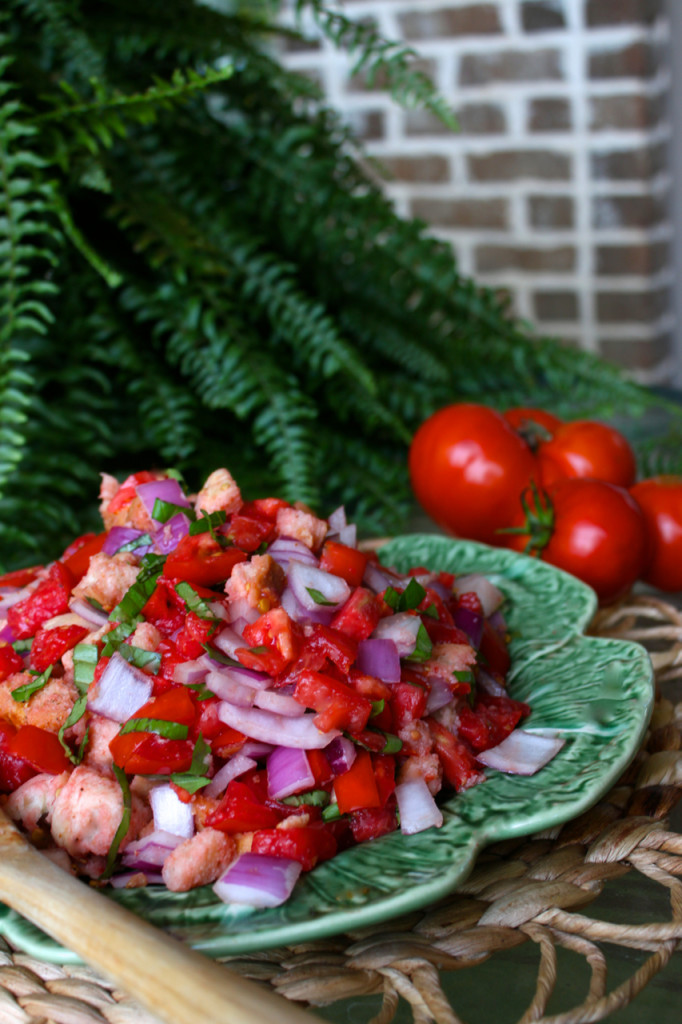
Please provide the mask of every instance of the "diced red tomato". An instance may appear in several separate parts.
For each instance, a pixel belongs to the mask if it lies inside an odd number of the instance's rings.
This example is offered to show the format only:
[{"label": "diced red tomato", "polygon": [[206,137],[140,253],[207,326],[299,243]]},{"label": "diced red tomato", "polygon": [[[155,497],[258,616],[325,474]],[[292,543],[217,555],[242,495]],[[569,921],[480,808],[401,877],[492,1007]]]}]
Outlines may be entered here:
[{"label": "diced red tomato", "polygon": [[302,866],[303,871],[309,871],[318,863],[329,859],[334,856],[337,850],[337,843],[332,833],[322,825],[285,828],[275,828],[256,831],[253,837],[251,852],[286,858],[298,861]]},{"label": "diced red tomato", "polygon": [[190,727],[194,726],[197,714],[194,698],[186,686],[176,685],[160,695],[151,699],[133,714],[131,718],[146,718],[178,723]]},{"label": "diced red tomato", "polygon": [[216,623],[209,619],[202,619],[193,612],[189,612],[185,619],[183,628],[177,635],[174,640],[176,651],[182,661],[192,661],[200,657],[204,652],[204,646],[216,628]]},{"label": "diced red tomato", "polygon": [[459,733],[471,746],[476,753],[498,745],[512,732],[522,718],[527,717],[531,708],[526,704],[509,697],[479,693],[472,709],[465,705],[459,711]]},{"label": "diced red tomato", "polygon": [[321,624],[314,624],[310,635],[305,638],[304,648],[310,650],[322,653],[344,673],[348,673],[357,656],[357,641],[338,630]]},{"label": "diced red tomato", "polygon": [[397,804],[395,796],[391,796],[386,804],[380,807],[360,809],[350,814],[350,824],[354,840],[359,843],[375,839],[396,830],[397,826],[396,808]]},{"label": "diced red tomato", "polygon": [[301,627],[290,618],[283,608],[275,608],[263,614],[254,622],[244,627],[243,636],[248,648],[238,648],[235,653],[241,664],[257,671],[263,671],[274,676],[282,672],[298,655],[303,634]]},{"label": "diced red tomato", "polygon": [[65,653],[77,645],[91,631],[86,627],[75,624],[54,627],[50,629],[40,628],[36,634],[30,652],[30,665],[35,671],[42,672],[62,658]]},{"label": "diced red tomato", "polygon": [[24,663],[23,659],[14,649],[10,644],[4,642],[0,642],[0,683],[11,675],[24,669]]},{"label": "diced red tomato", "polygon": [[234,779],[229,782],[224,795],[218,806],[208,817],[206,821],[207,827],[215,828],[230,834],[268,829],[273,829],[285,815],[275,806],[267,805],[258,799],[251,787],[243,781]]},{"label": "diced red tomato", "polygon": [[372,712],[371,702],[346,684],[333,678],[327,674],[306,670],[299,675],[294,692],[295,700],[317,712],[314,720],[317,728],[324,732],[334,729],[340,729],[355,733],[363,731]]},{"label": "diced red tomato", "polygon": [[245,503],[240,510],[248,514],[251,510],[273,521],[276,521],[278,512],[282,509],[291,507],[290,503],[283,499],[279,498],[269,497],[270,498],[257,499]]},{"label": "diced red tomato", "polygon": [[395,731],[397,732],[410,722],[421,718],[425,712],[428,696],[425,687],[414,683],[402,681],[392,685],[391,707],[393,714]]},{"label": "diced red tomato", "polygon": [[7,750],[10,755],[26,761],[38,772],[43,772],[51,774],[59,774],[70,767],[70,762],[56,734],[34,725],[27,724],[20,727],[14,735],[9,738],[7,745]]},{"label": "diced red tomato", "polygon": [[236,547],[223,548],[208,532],[193,536],[189,535],[182,538],[176,548],[167,555],[162,574],[169,579],[176,579],[209,587],[225,582],[230,576],[235,565],[247,559],[247,554]]},{"label": "diced red tomato", "polygon": [[320,568],[344,579],[354,588],[361,584],[369,558],[368,554],[357,549],[336,541],[329,540],[324,544],[320,560]]},{"label": "diced red tomato", "polygon": [[453,626],[453,616],[440,595],[434,589],[426,588],[426,594],[419,606],[418,610],[424,612],[429,611],[429,615],[426,616],[426,621],[436,621],[433,616],[433,609],[437,614],[437,621],[442,624],[448,626]]},{"label": "diced red tomato", "polygon": [[483,610],[480,598],[476,592],[472,591],[468,591],[459,595],[458,600],[458,606],[479,615],[483,615]]},{"label": "diced red tomato", "polygon": [[488,619],[484,619],[482,637],[479,652],[483,663],[490,672],[505,677],[511,665],[511,659],[505,639],[492,627]]},{"label": "diced red tomato", "polygon": [[353,668],[350,672],[349,680],[354,689],[372,702],[376,702],[381,700],[388,701],[392,698],[392,687],[373,676],[366,675]]},{"label": "diced red tomato", "polygon": [[322,750],[314,749],[306,750],[306,755],[315,780],[314,786],[318,789],[327,789],[335,777],[327,758]]},{"label": "diced red tomato", "polygon": [[157,475],[149,471],[141,471],[127,477],[123,482],[114,496],[109,503],[106,510],[106,514],[112,516],[124,509],[126,505],[130,504],[136,496],[136,489],[138,485],[157,479]]},{"label": "diced red tomato", "polygon": [[337,776],[334,783],[334,791],[340,813],[344,814],[367,808],[376,808],[381,806],[381,800],[377,786],[371,757],[369,752],[365,750],[359,750],[353,763],[347,771]]},{"label": "diced red tomato", "polygon": [[257,551],[261,544],[266,543],[273,539],[275,534],[275,525],[274,520],[257,511],[251,502],[230,517],[229,523],[225,530],[225,534],[234,544],[237,548],[250,553]]},{"label": "diced red tomato", "polygon": [[383,614],[384,605],[379,597],[364,587],[358,586],[334,616],[331,623],[332,627],[359,641],[369,638]]},{"label": "diced red tomato", "polygon": [[39,772],[31,763],[23,758],[9,752],[9,743],[16,733],[15,729],[11,724],[0,721],[0,792],[10,793]]},{"label": "diced red tomato", "polygon": [[185,609],[185,604],[177,594],[172,581],[161,575],[152,593],[141,611],[147,621],[152,622],[165,637],[169,637],[180,629],[184,623]]},{"label": "diced red tomato", "polygon": [[35,566],[11,571],[0,576],[0,587],[9,587],[23,588],[36,579],[43,567],[39,565]]},{"label": "diced red tomato", "polygon": [[91,557],[101,551],[107,536],[107,531],[97,534],[89,533],[82,536],[70,545],[63,554],[61,560],[69,572],[75,584],[85,575],[89,567]]},{"label": "diced red tomato", "polygon": [[382,805],[386,804],[389,798],[395,789],[395,774],[396,764],[395,759],[392,755],[374,754],[371,757],[374,771],[374,775],[380,800]]},{"label": "diced red tomato", "polygon": [[40,625],[47,620],[68,610],[68,605],[72,584],[72,579],[68,570],[62,563],[56,562],[50,567],[47,577],[40,582],[36,588],[28,597],[9,608],[7,614],[7,622],[17,639],[24,639],[34,636]]},{"label": "diced red tomato", "polygon": [[474,754],[468,744],[434,719],[429,717],[426,720],[434,743],[434,747],[443,768],[443,773],[450,784],[458,791],[465,789],[481,781],[485,777],[477,766]]},{"label": "diced red tomato", "polygon": [[165,738],[153,733],[140,732],[118,735],[110,742],[109,747],[115,764],[129,774],[133,775],[168,774],[186,771],[190,768],[193,754],[193,744],[188,740],[175,740]]},{"label": "diced red tomato", "polygon": [[433,643],[441,643],[470,644],[470,640],[467,634],[462,630],[457,627],[435,619],[428,616],[423,616],[422,621],[430,638]]}]

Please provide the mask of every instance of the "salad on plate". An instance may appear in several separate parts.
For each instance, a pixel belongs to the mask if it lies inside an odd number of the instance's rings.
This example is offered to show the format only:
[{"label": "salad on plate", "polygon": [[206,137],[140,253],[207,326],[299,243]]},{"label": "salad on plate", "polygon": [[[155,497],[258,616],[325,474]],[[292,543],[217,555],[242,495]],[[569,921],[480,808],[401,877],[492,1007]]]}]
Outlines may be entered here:
[{"label": "salad on plate", "polygon": [[100,496],[104,530],[77,538],[56,561],[0,576],[0,790],[5,812],[25,829],[38,846],[69,870],[100,884],[132,888],[158,884],[178,893],[209,884],[223,901],[270,908],[286,901],[301,874],[353,844],[371,841],[398,829],[407,836],[443,824],[437,798],[441,791],[460,791],[485,780],[484,766],[531,774],[553,757],[562,741],[525,733],[517,728],[531,708],[506,694],[505,679],[510,663],[501,591],[482,575],[430,571],[418,565],[403,574],[380,565],[375,552],[357,547],[357,531],[340,507],[324,520],[306,507],[273,497],[246,502],[229,471],[218,468],[193,495],[173,472],[138,472],[122,482],[104,473]]}]

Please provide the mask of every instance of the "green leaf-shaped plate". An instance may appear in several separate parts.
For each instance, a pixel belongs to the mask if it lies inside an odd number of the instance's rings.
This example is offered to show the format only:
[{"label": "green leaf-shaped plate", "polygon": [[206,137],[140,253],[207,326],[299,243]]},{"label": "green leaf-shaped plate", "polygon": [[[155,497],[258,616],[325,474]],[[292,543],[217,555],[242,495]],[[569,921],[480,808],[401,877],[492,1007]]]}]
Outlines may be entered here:
[{"label": "green leaf-shaped plate", "polygon": [[[576,579],[541,562],[516,553],[434,535],[415,534],[394,539],[381,550],[381,561],[404,571],[415,564],[458,573],[483,571],[508,595],[506,613],[512,639],[513,664],[509,684],[511,694],[531,704],[532,713],[523,728],[565,736],[564,747],[550,764],[530,778],[490,772],[485,783],[443,802],[444,825],[407,838],[398,833],[347,850],[303,877],[290,900],[279,909],[255,910],[222,904],[207,886],[185,894],[172,894],[160,887],[113,892],[110,897],[211,956],[222,956],[311,940],[353,928],[372,926],[434,901],[455,889],[472,868],[478,851],[490,842],[533,833],[569,820],[596,802],[614,783],[640,745],[653,705],[652,671],[645,649],[632,643],[583,635],[597,604],[592,591]],[[10,910],[0,918],[0,930],[13,945],[46,961],[77,962],[77,958]]]}]

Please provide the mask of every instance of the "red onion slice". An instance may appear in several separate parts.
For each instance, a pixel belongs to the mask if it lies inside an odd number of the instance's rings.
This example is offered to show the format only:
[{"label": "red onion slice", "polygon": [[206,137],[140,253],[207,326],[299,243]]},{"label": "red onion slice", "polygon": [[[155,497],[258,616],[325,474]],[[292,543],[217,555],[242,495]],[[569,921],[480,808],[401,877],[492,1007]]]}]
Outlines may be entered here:
[{"label": "red onion slice", "polygon": [[194,834],[194,817],[191,805],[181,800],[170,784],[163,784],[154,787],[150,793],[150,803],[152,808],[155,830],[165,832],[185,838],[191,838]]},{"label": "red onion slice", "polygon": [[156,499],[161,501],[188,508],[190,504],[177,480],[173,478],[157,480],[137,485],[136,492],[151,518]]},{"label": "red onion slice", "polygon": [[78,599],[73,599],[68,606],[70,611],[96,626],[101,626],[105,624],[109,621],[109,616],[107,612],[96,609],[89,602]]},{"label": "red onion slice", "polygon": [[487,767],[511,774],[533,775],[553,759],[565,744],[565,738],[546,736],[528,732],[517,728],[499,744],[476,755],[478,761]]},{"label": "red onion slice", "polygon": [[476,593],[480,600],[484,616],[488,618],[502,605],[505,599],[503,593],[486,577],[477,573],[473,573],[457,577],[453,584],[453,592],[458,595],[470,592]]},{"label": "red onion slice", "polygon": [[157,527],[152,533],[152,537],[155,551],[160,554],[167,554],[174,550],[182,539],[189,534],[190,520],[187,516],[181,513],[177,513],[165,523]]},{"label": "red onion slice", "polygon": [[484,622],[484,616],[465,607],[460,607],[455,609],[453,616],[454,625],[466,633],[473,648],[478,650],[480,646],[483,634]]},{"label": "red onion slice", "polygon": [[253,687],[249,686],[225,673],[212,670],[206,677],[206,684],[211,691],[222,700],[242,708],[248,708],[253,705],[256,691]]},{"label": "red onion slice", "polygon": [[229,782],[257,766],[256,760],[244,753],[243,749],[230,758],[218,771],[209,784],[204,788],[203,793],[210,798],[218,798],[223,794]]},{"label": "red onion slice", "polygon": [[231,600],[229,606],[229,616],[233,630],[239,633],[243,632],[243,626],[239,629],[235,629],[235,624],[238,622],[245,624],[255,622],[262,614],[257,607],[250,605],[247,599],[242,597]]},{"label": "red onion slice", "polygon": [[357,756],[357,749],[352,741],[346,737],[340,736],[334,739],[324,750],[324,754],[331,768],[335,775],[342,774],[350,769]]},{"label": "red onion slice", "polygon": [[231,864],[226,872],[213,886],[213,890],[223,902],[246,904],[259,908],[279,906],[289,898],[302,870],[300,863],[291,859],[251,853],[243,853]]},{"label": "red onion slice", "polygon": [[310,549],[300,541],[280,535],[268,548],[267,553],[287,572],[289,565],[293,560],[315,567],[319,565],[319,560]]},{"label": "red onion slice", "polygon": [[245,646],[243,637],[239,634],[230,626],[221,628],[220,632],[211,637],[211,645],[221,652],[229,657],[234,659],[236,650]]},{"label": "red onion slice", "polygon": [[94,686],[87,703],[88,709],[120,723],[125,722],[151,698],[153,687],[151,677],[129,663],[116,651],[111,657],[99,680]]},{"label": "red onion slice", "polygon": [[400,818],[400,824],[401,832],[406,835],[416,834],[430,827],[440,827],[443,823],[443,816],[434,799],[425,781],[421,777],[398,784],[395,790]]},{"label": "red onion slice", "polygon": [[184,841],[183,837],[163,831],[154,830],[138,840],[134,840],[127,845],[123,854],[122,860],[125,866],[143,869],[148,866],[155,867],[161,867],[169,854]]},{"label": "red onion slice", "polygon": [[[143,536],[144,531],[129,527],[117,526],[113,526],[109,531],[102,547],[102,552],[110,556],[118,552],[122,546]],[[153,549],[151,543],[134,549],[134,554],[140,557]]]},{"label": "red onion slice", "polygon": [[312,771],[306,754],[303,749],[280,746],[275,748],[267,759],[268,796],[274,800],[280,800],[310,788],[315,785],[315,777]]},{"label": "red onion slice", "polygon": [[339,506],[328,516],[327,521],[330,531],[337,533],[347,526],[347,518],[345,508],[344,506]]},{"label": "red onion slice", "polygon": [[360,672],[377,678],[388,683],[396,683],[401,681],[401,668],[397,645],[394,640],[387,638],[373,638],[359,642],[357,651],[356,666]]},{"label": "red onion slice", "polygon": [[402,591],[408,583],[396,574],[370,560],[367,564],[363,576],[363,584],[375,593],[383,593],[389,586],[398,591]]},{"label": "red onion slice", "polygon": [[400,658],[407,657],[416,649],[417,637],[421,623],[419,616],[404,612],[399,612],[381,619],[371,635],[371,639],[391,639],[395,644]]},{"label": "red onion slice", "polygon": [[441,708],[446,706],[452,701],[453,697],[452,691],[446,682],[440,678],[435,676],[430,679],[429,684],[430,688],[425,709],[425,715],[430,715]]},{"label": "red onion slice", "polygon": [[[298,562],[292,561],[289,566],[288,579],[289,586],[297,601],[309,612],[327,612],[336,610],[350,597],[350,586],[344,579],[321,569]],[[318,593],[321,599],[315,598]]]},{"label": "red onion slice", "polygon": [[254,700],[254,705],[261,708],[284,716],[288,718],[293,717],[301,717],[305,712],[305,708],[292,696],[276,690],[268,689],[256,693]]},{"label": "red onion slice", "polygon": [[253,708],[240,708],[223,701],[218,706],[218,715],[221,721],[249,737],[275,746],[282,745],[307,749],[323,749],[335,736],[340,735],[338,729],[323,733],[315,726],[313,713],[297,717],[288,717],[265,710]]},{"label": "red onion slice", "polygon": [[298,601],[290,587],[286,587],[281,595],[280,600],[281,607],[285,610],[291,619],[296,622],[307,624],[315,623],[323,625],[329,625],[333,619],[334,613],[334,609],[324,609],[320,606],[318,611],[309,611]]},{"label": "red onion slice", "polygon": [[0,600],[3,611],[23,600],[31,594],[38,584],[39,580],[34,580],[23,588],[7,587],[0,588]]}]

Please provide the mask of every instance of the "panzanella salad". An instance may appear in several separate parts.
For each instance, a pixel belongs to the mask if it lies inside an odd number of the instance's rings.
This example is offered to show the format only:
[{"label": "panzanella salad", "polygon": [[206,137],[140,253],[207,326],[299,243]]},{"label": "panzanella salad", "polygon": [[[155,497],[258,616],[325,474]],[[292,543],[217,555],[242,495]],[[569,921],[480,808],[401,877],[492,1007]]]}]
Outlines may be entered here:
[{"label": "panzanella salad", "polygon": [[57,561],[0,577],[0,785],[5,811],[68,870],[121,887],[159,883],[176,892],[211,883],[223,900],[271,907],[287,899],[299,875],[352,844],[372,840],[399,828],[406,835],[443,823],[435,797],[444,787],[460,791],[482,781],[484,762],[509,770],[534,770],[525,751],[517,765],[507,738],[531,709],[506,695],[504,679],[509,665],[500,591],[480,575],[456,576],[416,567],[406,576],[382,567],[375,554],[357,549],[355,528],[339,508],[326,520],[276,497],[244,502],[231,473],[220,468],[190,497],[171,473],[139,472],[122,482],[104,474],[100,495],[104,532],[79,537]]}]

